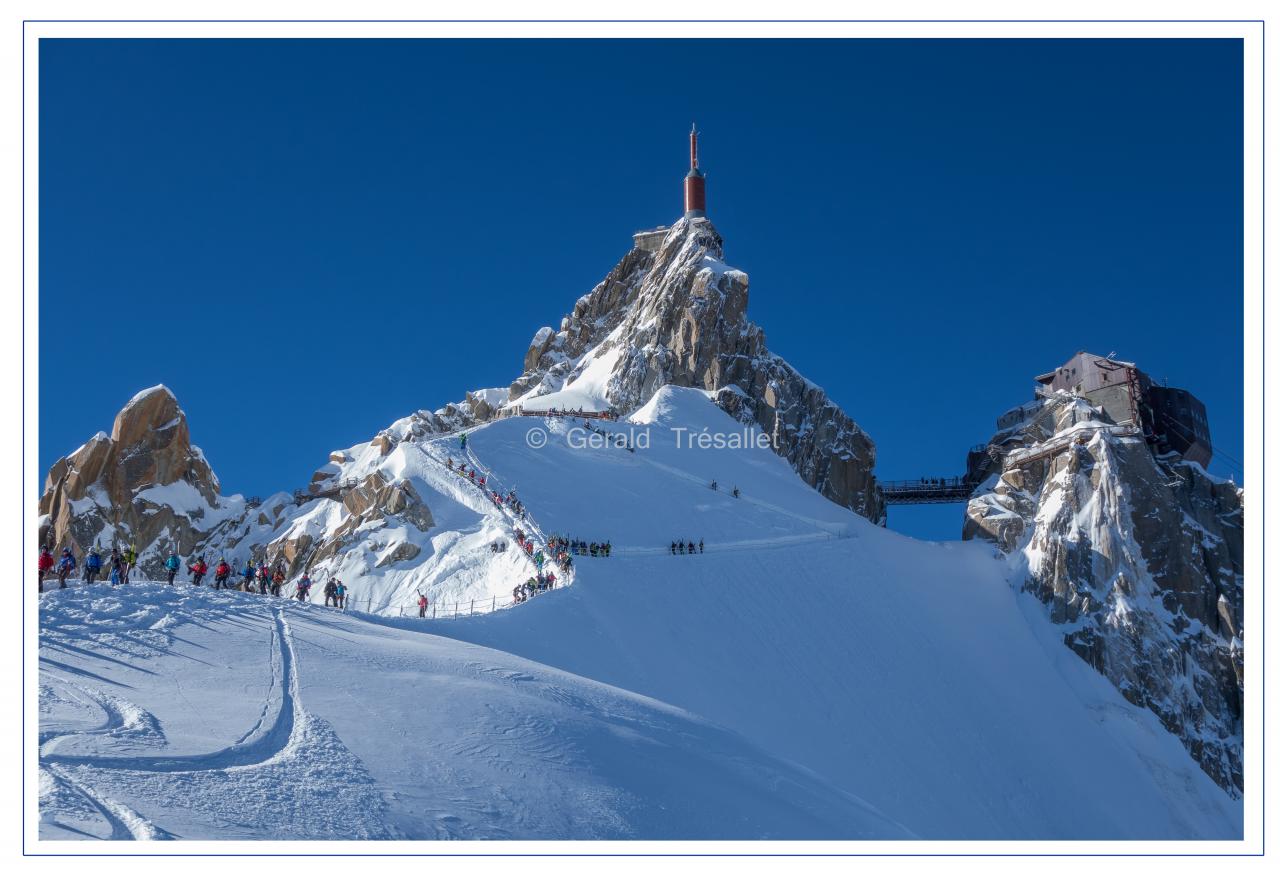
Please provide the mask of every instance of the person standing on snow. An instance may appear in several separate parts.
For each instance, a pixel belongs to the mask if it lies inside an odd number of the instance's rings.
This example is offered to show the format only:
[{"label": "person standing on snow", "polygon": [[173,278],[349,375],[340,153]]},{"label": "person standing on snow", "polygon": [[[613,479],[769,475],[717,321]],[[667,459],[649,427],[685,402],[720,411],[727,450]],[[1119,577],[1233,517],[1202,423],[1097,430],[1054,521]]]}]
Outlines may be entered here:
[{"label": "person standing on snow", "polygon": [[426,618],[426,611],[428,604],[428,600],[426,595],[419,592],[418,605],[420,618]]},{"label": "person standing on snow", "polygon": [[303,575],[296,585],[297,599],[301,602],[305,602],[309,597],[309,592],[313,582],[305,571]]},{"label": "person standing on snow", "polygon": [[220,558],[219,562],[215,568],[215,579],[214,588],[217,589],[229,588],[228,581],[231,572],[231,568],[224,558]]},{"label": "person standing on snow", "polygon": [[242,591],[248,592],[252,590],[252,585],[255,573],[255,568],[251,558],[246,560],[246,565],[241,573],[242,581],[241,585]]},{"label": "person standing on snow", "polygon": [[282,565],[279,565],[273,573],[271,583],[271,594],[276,597],[279,597],[281,593],[281,588],[285,580],[285,574]]},{"label": "person standing on snow", "polygon": [[70,547],[64,547],[60,558],[57,565],[57,572],[60,588],[66,589],[66,580],[76,567],[76,563]]},{"label": "person standing on snow", "polygon": [[203,557],[199,556],[192,564],[187,567],[192,575],[192,584],[196,586],[201,585],[203,577],[208,573],[208,566]]},{"label": "person standing on snow", "polygon": [[171,551],[170,555],[166,559],[164,565],[166,572],[168,585],[173,585],[177,573],[179,572],[181,565],[180,559],[176,553]]},{"label": "person standing on snow", "polygon": [[460,437],[461,448],[464,453],[466,449],[467,437],[466,433],[462,433]]},{"label": "person standing on snow", "polygon": [[43,594],[43,582],[46,574],[54,568],[55,562],[54,558],[48,547],[42,547],[38,559],[38,591]]},{"label": "person standing on snow", "polygon": [[137,562],[137,552],[134,546],[128,547],[123,555],[123,562],[121,574],[121,580],[122,584],[128,584],[130,572]]},{"label": "person standing on snow", "polygon": [[347,593],[347,587],[340,579],[336,581],[335,594],[335,603],[338,608],[345,611],[345,601]]},{"label": "person standing on snow", "polygon": [[85,559],[85,567],[84,578],[86,585],[94,583],[102,568],[102,559],[96,548],[91,548]]},{"label": "person standing on snow", "polygon": [[336,595],[336,585],[333,579],[330,579],[326,584],[323,590],[324,591],[325,599],[324,605],[327,607],[332,606]]}]

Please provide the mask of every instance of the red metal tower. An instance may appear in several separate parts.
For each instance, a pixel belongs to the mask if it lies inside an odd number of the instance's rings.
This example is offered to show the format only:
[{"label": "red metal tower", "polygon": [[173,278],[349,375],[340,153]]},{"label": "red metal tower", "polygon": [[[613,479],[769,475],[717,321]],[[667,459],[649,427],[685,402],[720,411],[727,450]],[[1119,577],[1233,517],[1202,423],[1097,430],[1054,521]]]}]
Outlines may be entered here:
[{"label": "red metal tower", "polygon": [[686,216],[695,217],[705,216],[705,178],[698,166],[697,147],[697,138],[696,123],[690,132],[690,169],[685,178],[684,187],[684,203]]}]

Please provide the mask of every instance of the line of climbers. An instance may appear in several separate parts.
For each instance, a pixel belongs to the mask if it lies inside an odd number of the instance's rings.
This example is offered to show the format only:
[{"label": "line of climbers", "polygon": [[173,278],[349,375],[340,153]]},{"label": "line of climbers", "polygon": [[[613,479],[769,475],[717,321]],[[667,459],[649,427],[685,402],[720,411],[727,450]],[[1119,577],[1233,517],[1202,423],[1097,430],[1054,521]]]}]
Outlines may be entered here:
[{"label": "line of climbers", "polygon": [[575,538],[552,535],[547,542],[549,550],[556,556],[558,561],[568,560],[570,555],[610,558],[612,546],[610,541],[596,542],[589,542]]},{"label": "line of climbers", "polygon": [[[516,585],[513,590],[513,603],[522,603],[537,594],[554,588],[558,578],[550,568],[543,569],[548,560],[547,552],[567,572],[572,566],[568,539],[562,538],[552,538],[548,540],[546,552],[539,548],[534,539],[519,528],[514,528],[515,541],[536,566],[536,573],[523,582]],[[478,472],[474,464],[468,469],[467,462],[460,462],[456,468],[451,455],[446,460],[446,467],[475,484],[485,492],[500,510],[504,505],[519,519],[524,520],[526,516],[525,507],[516,495],[515,489],[510,489],[504,497],[497,489],[488,488],[488,475]],[[425,595],[419,592],[419,616],[425,618],[428,601]],[[497,553],[506,551],[506,540],[500,540],[490,544],[491,551]],[[464,432],[460,437],[460,449],[466,452],[467,436]],[[591,555],[596,555],[602,546],[593,543]]]},{"label": "line of climbers", "polygon": [[[447,457],[446,462],[447,469],[456,473],[465,480],[475,485],[500,509],[505,506],[518,518],[524,519],[526,515],[525,507],[516,496],[515,490],[511,489],[504,495],[497,490],[488,487],[487,476],[482,473],[477,476],[478,471],[474,466],[468,467],[467,463],[461,461],[456,467],[452,457]],[[466,434],[462,435],[464,448]]]},{"label": "line of climbers", "polygon": [[[247,560],[243,569],[237,573],[226,559],[222,558],[211,568],[203,555],[198,555],[186,566],[193,586],[200,586],[212,570],[213,580],[210,588],[239,591],[281,597],[286,575],[284,561],[279,560],[272,566]],[[43,546],[38,559],[38,589],[43,594],[45,574],[56,568],[60,588],[67,588],[66,581],[78,565],[70,547],[65,547],[56,563],[48,548]],[[113,547],[109,561],[109,581],[112,586],[130,583],[130,573],[137,564],[137,552],[132,546],[123,551]],[[350,590],[338,577],[331,577],[324,585],[325,605],[345,609]],[[103,561],[98,551],[92,547],[85,557],[83,578],[86,585],[96,582],[103,567]],[[305,571],[288,597],[304,602],[308,600],[313,582]],[[163,564],[168,585],[172,585],[183,564],[178,555],[172,551]]]},{"label": "line of climbers", "polygon": [[630,452],[635,453],[635,447],[629,444],[625,436],[592,425],[590,420],[584,419],[581,426],[588,431],[604,437],[607,444],[616,446],[625,449]]},{"label": "line of climbers", "polygon": [[670,553],[673,555],[682,554],[701,554],[704,550],[704,543],[701,538],[696,544],[691,540],[686,542],[680,541],[673,541],[670,545]]}]

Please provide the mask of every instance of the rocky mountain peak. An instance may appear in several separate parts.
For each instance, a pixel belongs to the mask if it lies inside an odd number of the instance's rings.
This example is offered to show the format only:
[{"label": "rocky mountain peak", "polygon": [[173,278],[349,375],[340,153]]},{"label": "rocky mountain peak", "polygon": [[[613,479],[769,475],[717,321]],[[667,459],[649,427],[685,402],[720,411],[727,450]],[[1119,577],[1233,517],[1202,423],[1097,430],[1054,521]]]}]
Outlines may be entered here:
[{"label": "rocky mountain peak", "polygon": [[1155,452],[1136,428],[1114,422],[1102,409],[1063,391],[1007,412],[1000,420],[1010,422],[989,444],[1000,460],[1000,472],[978,489],[967,508],[963,537],[989,539],[1010,556],[1018,585],[1044,603],[1050,619],[1063,627],[1063,642],[1113,683],[1127,699],[1154,712],[1215,781],[1232,794],[1242,790],[1243,624],[1243,492],[1232,483],[1211,477],[1198,464]]},{"label": "rocky mountain peak", "polygon": [[40,503],[42,543],[72,547],[78,556],[92,547],[108,549],[113,545],[134,545],[141,554],[175,547],[189,550],[204,536],[213,520],[223,518],[228,509],[220,497],[220,484],[200,449],[191,444],[187,420],[173,393],[161,384],[137,393],[117,414],[110,435],[100,432],[69,456],[59,459],[50,469]]},{"label": "rocky mountain peak", "polygon": [[525,371],[509,388],[509,403],[579,406],[585,383],[601,385],[593,401],[625,414],[642,406],[665,384],[716,392],[717,403],[741,421],[757,425],[771,438],[776,452],[789,460],[800,475],[824,496],[876,521],[884,516],[874,478],[875,444],[825,393],[767,349],[764,331],[748,319],[749,276],[723,261],[723,239],[712,223],[703,217],[684,217],[669,230],[656,251],[634,247],[591,292],[580,298],[557,330],[545,326],[536,333],[524,359]]}]

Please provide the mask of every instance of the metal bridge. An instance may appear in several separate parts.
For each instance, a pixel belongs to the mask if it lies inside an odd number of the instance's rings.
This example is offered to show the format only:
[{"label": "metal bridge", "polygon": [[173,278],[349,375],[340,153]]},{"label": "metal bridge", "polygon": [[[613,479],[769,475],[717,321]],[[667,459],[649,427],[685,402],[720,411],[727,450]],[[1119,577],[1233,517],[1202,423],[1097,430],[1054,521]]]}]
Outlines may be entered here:
[{"label": "metal bridge", "polygon": [[993,468],[999,468],[999,453],[988,444],[978,444],[969,450],[969,470],[965,475],[954,477],[928,477],[915,480],[881,481],[879,487],[885,505],[904,504],[927,504],[967,502],[975,490],[990,474]]},{"label": "metal bridge", "polygon": [[923,504],[967,502],[978,484],[963,477],[950,478],[925,478],[918,480],[887,481],[879,484],[885,505],[902,504]]}]

